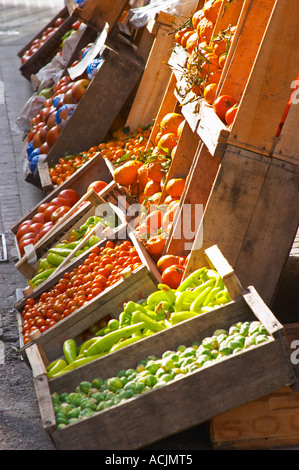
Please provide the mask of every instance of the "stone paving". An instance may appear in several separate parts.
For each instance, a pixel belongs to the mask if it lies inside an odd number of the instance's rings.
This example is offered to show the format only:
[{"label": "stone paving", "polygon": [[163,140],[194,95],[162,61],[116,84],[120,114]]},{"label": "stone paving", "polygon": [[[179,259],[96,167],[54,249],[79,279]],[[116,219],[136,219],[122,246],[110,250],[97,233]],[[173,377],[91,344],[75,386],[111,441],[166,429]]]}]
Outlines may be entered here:
[{"label": "stone paving", "polygon": [[[25,286],[24,279],[14,266],[16,255],[13,238],[10,227],[44,197],[43,193],[37,188],[24,181],[23,167],[21,155],[22,149],[22,134],[16,125],[16,120],[24,105],[33,93],[31,85],[19,72],[20,60],[17,53],[55,15],[60,11],[64,4],[62,0],[0,0],[0,179],[0,233],[5,234],[8,254],[8,262],[0,262],[0,412],[0,450],[50,450],[54,448],[50,440],[43,430],[36,398],[31,372],[18,353],[17,348],[19,347],[17,322],[13,306],[16,300],[16,292]],[[284,274],[281,288],[278,294],[274,313],[284,315],[286,306],[289,312],[295,313],[298,308],[298,284],[299,236],[294,243],[289,262]],[[200,434],[202,426],[195,431],[174,438],[164,449],[205,449],[210,447],[205,435]],[[164,448],[162,443],[155,448]],[[295,320],[290,316],[290,322]]]}]

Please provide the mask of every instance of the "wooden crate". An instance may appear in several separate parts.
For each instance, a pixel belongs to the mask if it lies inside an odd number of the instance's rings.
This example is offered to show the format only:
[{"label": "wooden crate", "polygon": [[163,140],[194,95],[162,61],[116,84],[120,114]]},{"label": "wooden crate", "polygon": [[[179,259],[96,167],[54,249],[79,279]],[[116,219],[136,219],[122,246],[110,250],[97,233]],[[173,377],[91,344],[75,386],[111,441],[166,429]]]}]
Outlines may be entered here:
[{"label": "wooden crate", "polygon": [[[124,350],[115,352],[78,369],[48,381],[43,362],[39,358],[39,352],[35,345],[27,350],[31,363],[35,362],[36,366],[33,371],[34,382],[44,428],[51,437],[57,449],[98,449],[129,450],[142,448],[169,436],[198,425],[225,411],[258,398],[293,383],[294,376],[286,358],[284,348],[283,328],[262,301],[253,287],[248,287],[237,300],[225,306],[187,321],[142,340],[128,347]],[[57,430],[50,394],[54,392],[72,392],[81,381],[90,380],[99,376],[103,378],[115,376],[119,370],[136,367],[138,361],[152,355],[159,357],[167,350],[174,350],[181,344],[187,345],[211,335],[216,328],[227,328],[237,321],[250,321],[258,318],[273,336],[270,341],[228,357],[208,367],[171,382],[162,387],[135,397],[83,420]]]},{"label": "wooden crate", "polygon": [[214,449],[223,450],[257,450],[279,448],[288,448],[299,445],[299,431],[298,427],[299,407],[299,392],[293,392],[290,387],[286,387],[259,399],[246,404],[222,414],[212,419],[210,423],[210,436]]},{"label": "wooden crate", "polygon": [[[125,104],[142,73],[144,66],[138,58],[130,45],[118,42],[115,47],[115,50],[105,45],[102,54],[104,61],[99,71],[91,82],[71,117],[66,124],[63,130],[50,150],[45,160],[50,166],[58,161],[61,156],[65,155],[66,149],[70,155],[78,153],[102,142],[113,122]],[[40,186],[40,180],[38,171],[33,174],[29,172],[25,176],[25,180],[35,185]]]},{"label": "wooden crate", "polygon": [[[89,326],[108,314],[117,317],[122,310],[123,303],[132,297],[132,300],[139,300],[146,297],[155,290],[158,282],[161,282],[161,276],[157,267],[148,254],[143,246],[129,229],[126,224],[122,224],[114,234],[107,238],[115,241],[128,239],[132,241],[139,255],[143,265],[135,270],[129,277],[123,279],[89,301],[41,335],[35,342],[43,347],[50,360],[60,354],[60,349],[63,342],[70,335],[75,335],[79,334]],[[88,256],[88,253],[84,253],[70,265],[61,270],[58,274],[51,277],[46,287],[39,286],[31,292],[31,297],[38,300],[42,293],[46,292],[58,282],[64,274],[67,271],[81,265]],[[20,335],[21,353],[23,353],[28,345],[23,346],[22,327],[22,312],[26,302],[26,296],[15,302],[15,307],[17,315]],[[107,239],[97,243],[96,246],[105,246]]]},{"label": "wooden crate", "polygon": [[[290,7],[289,2],[275,2],[274,0],[256,1],[245,0],[228,5],[223,16],[220,11],[218,21],[223,28],[226,14],[230,18],[229,11],[237,9],[239,14],[236,18],[236,31],[218,87],[217,96],[224,94],[232,95],[239,103],[239,109],[233,124],[228,127],[217,117],[212,108],[202,99],[198,100],[195,96],[184,112],[213,156],[222,157],[228,144],[265,155],[270,155],[277,140],[277,133],[283,113],[291,92],[291,84],[297,75],[296,64],[299,50],[295,46],[298,42],[296,22],[298,4],[293,3]],[[177,90],[181,87],[183,93],[185,88],[182,76],[182,67],[188,56],[184,50],[172,55],[170,62],[177,77]],[[285,56],[285,50],[291,51],[289,55]],[[285,29],[280,29],[283,22]],[[179,101],[184,105],[182,97]],[[275,46],[275,54],[272,53]]]},{"label": "wooden crate", "polygon": [[185,275],[192,271],[199,261],[205,248],[212,244],[217,243],[225,257],[230,259],[238,277],[243,285],[254,283],[264,301],[271,306],[276,292],[278,282],[289,255],[290,250],[298,228],[299,214],[298,207],[299,185],[299,171],[297,165],[276,160],[254,153],[228,146],[220,165],[213,187],[205,208],[201,222],[194,240],[194,248],[191,253]]},{"label": "wooden crate", "polygon": [[82,8],[76,4],[75,0],[66,0],[65,3],[69,13],[72,17],[78,19],[84,23],[92,27],[97,30],[102,30],[107,22],[110,28],[112,28],[118,20],[129,2],[129,0],[117,0],[112,3],[108,0],[96,0],[88,1]]},{"label": "wooden crate", "polygon": [[[145,70],[141,80],[131,109],[127,119],[126,124],[129,128],[134,130],[139,126],[146,126],[152,123],[156,117],[160,103],[162,99],[171,74],[171,70],[167,65],[174,43],[174,34],[170,34],[174,29],[174,23],[176,19],[174,16],[160,11],[151,22],[150,20],[146,27],[147,33],[151,35],[152,46],[146,59]],[[137,53],[142,53],[140,44]]]},{"label": "wooden crate", "polygon": [[[66,215],[59,224],[55,224],[52,230],[48,232],[47,236],[43,238],[34,245],[30,255],[25,255],[14,265],[24,276],[28,280],[35,276],[41,259],[44,255],[48,253],[48,250],[64,240],[68,240],[72,231],[77,229],[86,222],[89,217],[97,216],[100,217],[105,214],[105,211],[114,212],[118,217],[119,225],[125,223],[125,214],[115,206],[109,203],[92,190],[87,193],[86,200],[87,204],[77,209],[69,215]],[[112,231],[118,228],[113,229],[107,228],[105,230],[103,226],[98,228],[95,234],[100,238],[104,239],[111,235]],[[24,295],[27,297],[32,295],[32,289],[25,288],[23,291]],[[42,288],[43,290],[48,285],[46,280]],[[56,271],[60,270],[60,266]],[[71,263],[71,258],[68,262]],[[87,239],[84,238],[86,243]]]},{"label": "wooden crate", "polygon": [[40,38],[47,28],[53,26],[56,20],[60,17],[64,18],[65,20],[62,24],[46,42],[23,64],[19,68],[20,72],[26,79],[30,80],[32,74],[36,74],[39,70],[51,61],[58,51],[62,41],[62,38],[67,31],[71,29],[74,20],[68,13],[66,6],[43,28],[41,30],[31,41],[18,52],[18,56],[21,58],[25,51],[30,48],[34,40]]},{"label": "wooden crate", "polygon": [[40,205],[44,203],[50,203],[53,199],[57,197],[60,192],[65,189],[71,189],[76,190],[81,199],[86,194],[89,184],[95,181],[100,180],[106,182],[108,186],[105,190],[105,197],[107,202],[115,203],[110,200],[113,189],[115,186],[113,182],[111,184],[111,175],[103,158],[99,154],[88,162],[61,185],[54,187],[51,182],[49,176],[49,171],[47,166],[43,165],[42,175],[42,180],[48,182],[44,184],[49,189],[48,194],[27,213],[20,218],[10,229],[15,236],[19,227],[25,220],[31,219],[37,212]]},{"label": "wooden crate", "polygon": [[[291,448],[299,445],[299,428],[298,424],[299,414],[299,398],[298,375],[295,380],[294,384],[277,390],[257,400],[254,400],[239,407],[234,408],[224,413],[214,417],[209,424],[211,441],[215,449],[232,450],[248,450],[282,448]],[[290,359],[298,363],[297,354],[297,344],[299,331],[299,327],[298,323],[284,325],[284,331],[287,351],[290,351]]]}]

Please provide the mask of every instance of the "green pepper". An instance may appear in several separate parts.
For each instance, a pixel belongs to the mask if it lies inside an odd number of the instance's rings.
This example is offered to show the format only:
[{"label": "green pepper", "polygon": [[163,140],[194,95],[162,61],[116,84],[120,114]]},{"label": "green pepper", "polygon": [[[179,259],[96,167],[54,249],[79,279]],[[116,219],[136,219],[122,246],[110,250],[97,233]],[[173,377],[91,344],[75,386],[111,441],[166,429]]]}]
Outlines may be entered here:
[{"label": "green pepper", "polygon": [[65,245],[64,248],[71,250],[73,250],[77,247],[80,242],[80,240],[75,240],[77,241],[70,242]]},{"label": "green pepper", "polygon": [[142,322],[136,324],[127,326],[128,327],[121,328],[115,331],[113,331],[102,337],[98,338],[96,342],[88,348],[85,352],[85,356],[88,357],[93,355],[98,354],[110,349],[113,345],[121,339],[130,337],[134,333],[139,330],[144,328],[145,324]]},{"label": "green pepper", "polygon": [[100,218],[96,216],[92,216],[87,219],[87,220],[81,227],[80,225],[79,231],[81,234],[86,232],[92,226],[96,225],[100,220]]},{"label": "green pepper", "polygon": [[189,310],[191,311],[186,311],[176,312],[172,313],[172,314],[169,321],[170,321],[171,325],[174,325],[183,321],[187,320],[191,318],[197,317],[199,314],[200,313],[196,312]]},{"label": "green pepper", "polygon": [[145,323],[145,328],[149,329],[155,332],[161,331],[165,329],[165,327],[156,321],[145,314],[139,311],[137,311],[133,313],[132,318],[132,323],[135,324],[141,322]]},{"label": "green pepper", "polygon": [[167,285],[161,283],[157,286],[159,290],[160,290],[166,294],[168,298],[169,303],[171,303],[175,302],[176,297],[175,295],[175,291]]},{"label": "green pepper", "polygon": [[191,305],[190,308],[191,311],[198,312],[198,313],[200,312],[200,308],[202,307],[205,300],[207,296],[212,289],[212,287],[208,287],[202,292],[201,292]]},{"label": "green pepper", "polygon": [[47,256],[47,261],[54,266],[57,267],[64,261],[65,257],[56,254],[50,253]]},{"label": "green pepper", "polygon": [[69,339],[63,342],[63,350],[65,358],[68,364],[69,364],[76,360],[77,356],[76,347],[76,343],[73,339]]},{"label": "green pepper", "polygon": [[62,370],[65,372],[67,372],[74,369],[84,365],[97,359],[105,355],[105,353],[101,353],[93,355],[86,357],[84,357],[77,359],[68,365]]},{"label": "green pepper", "polygon": [[199,284],[196,284],[200,276],[206,269],[208,268],[204,267],[197,270],[188,276],[180,285],[176,290],[180,292],[182,292],[189,288],[193,287]]},{"label": "green pepper", "polygon": [[93,235],[88,239],[87,243],[87,247],[89,247],[89,248],[93,246],[98,242],[100,241],[100,238],[95,235]]},{"label": "green pepper", "polygon": [[187,290],[180,293],[179,294],[176,299],[175,304],[175,312],[185,311],[190,310],[190,307],[193,301],[197,298],[198,294],[196,291],[191,291]]},{"label": "green pepper", "polygon": [[215,280],[219,274],[214,270],[210,269],[206,269],[201,275],[201,279],[204,281],[206,281],[210,279],[214,279]]},{"label": "green pepper", "polygon": [[51,268],[37,275],[31,280],[34,284],[38,281],[40,280],[44,281],[45,280],[55,271],[56,267],[52,268]]},{"label": "green pepper", "polygon": [[132,337],[120,342],[119,342],[113,346],[110,350],[110,352],[114,352],[120,349],[136,342],[143,338],[147,337],[147,335],[146,334],[142,334],[137,336],[132,336]]},{"label": "green pepper", "polygon": [[63,359],[59,359],[56,363],[48,372],[48,377],[50,378],[54,377],[57,373],[62,371],[67,365],[67,362]]}]

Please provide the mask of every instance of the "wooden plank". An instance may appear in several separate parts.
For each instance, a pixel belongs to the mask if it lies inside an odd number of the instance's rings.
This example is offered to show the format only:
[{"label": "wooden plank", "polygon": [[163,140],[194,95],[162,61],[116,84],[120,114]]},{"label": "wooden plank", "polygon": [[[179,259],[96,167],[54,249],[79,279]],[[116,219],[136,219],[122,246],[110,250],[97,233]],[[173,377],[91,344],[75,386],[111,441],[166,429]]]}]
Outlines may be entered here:
[{"label": "wooden plank", "polygon": [[[208,258],[212,268],[216,270],[222,278],[232,300],[234,300],[240,296],[242,287],[233,269],[228,262],[224,257],[216,244],[205,250],[205,253]],[[254,309],[251,310],[255,311]]]},{"label": "wooden plank", "polygon": [[273,146],[279,123],[290,94],[290,84],[296,77],[298,72],[297,65],[299,54],[299,32],[296,21],[299,14],[299,4],[295,0],[291,1],[282,0],[276,2],[251,73],[245,89],[235,121],[231,128],[231,132],[228,142],[232,144],[264,154],[269,155]]},{"label": "wooden plank", "polygon": [[[186,257],[194,246],[197,237],[197,245],[201,246],[201,241],[202,233],[198,231],[202,221],[202,216],[205,207],[209,199],[219,167],[220,160],[211,156],[206,146],[200,142],[192,165],[187,180],[186,186],[183,194],[180,200],[180,206],[177,212],[165,249],[165,253],[172,254],[179,254]],[[191,254],[187,267],[192,264],[191,270],[195,270],[198,262],[193,263],[193,254]],[[192,223],[188,223],[191,219]]]},{"label": "wooden plank", "polygon": [[225,151],[227,145],[227,141],[230,134],[228,129],[226,125],[221,121],[215,113],[213,107],[209,105],[203,100],[200,105],[197,124],[196,131],[201,139],[207,147],[211,155],[218,158],[222,158]]}]

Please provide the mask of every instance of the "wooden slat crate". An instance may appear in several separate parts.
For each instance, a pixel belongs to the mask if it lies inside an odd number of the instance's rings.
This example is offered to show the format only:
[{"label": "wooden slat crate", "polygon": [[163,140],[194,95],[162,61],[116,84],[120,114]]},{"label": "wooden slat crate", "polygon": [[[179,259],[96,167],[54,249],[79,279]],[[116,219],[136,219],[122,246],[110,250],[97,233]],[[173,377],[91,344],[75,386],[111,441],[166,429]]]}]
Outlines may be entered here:
[{"label": "wooden slat crate", "polygon": [[[293,383],[294,377],[284,350],[283,328],[262,301],[253,287],[248,287],[237,300],[225,306],[182,323],[140,341],[122,351],[118,351],[84,366],[67,380],[67,374],[48,381],[40,354],[36,347],[27,350],[31,363],[35,362],[34,375],[34,382],[44,428],[51,437],[57,449],[97,449],[130,450],[145,447],[166,437],[200,424],[225,411],[258,398]],[[54,392],[60,393],[73,391],[81,381],[115,376],[121,369],[136,368],[138,361],[153,354],[158,358],[167,350],[174,350],[181,344],[189,345],[211,335],[218,328],[227,328],[237,321],[250,321],[258,318],[273,336],[270,341],[228,357],[210,366],[192,373],[149,392],[140,395],[61,429],[57,429],[50,394]],[[130,415],[130,422],[126,419]]]},{"label": "wooden slat crate", "polygon": [[298,427],[299,411],[299,396],[298,392],[293,392],[289,386],[259,399],[251,402],[213,418],[210,424],[210,434],[214,449],[223,450],[257,450],[279,448],[288,448],[299,445],[299,431]]},{"label": "wooden slat crate", "polygon": [[186,275],[191,272],[198,263],[204,249],[214,243],[218,244],[225,257],[229,259],[243,285],[249,284],[253,281],[264,301],[270,306],[273,301],[279,279],[286,262],[298,228],[299,214],[298,210],[299,182],[298,166],[289,163],[276,161],[268,157],[228,146],[223,158],[211,193],[206,206],[195,240],[196,248],[192,252],[186,270]]},{"label": "wooden slat crate", "polygon": [[21,58],[25,51],[30,48],[34,40],[40,38],[46,29],[53,26],[56,20],[60,17],[64,18],[64,21],[47,41],[24,63],[19,68],[20,72],[26,79],[30,80],[32,74],[36,74],[40,69],[50,62],[58,51],[62,41],[62,38],[67,31],[71,29],[74,20],[69,14],[66,7],[58,13],[30,42],[19,51],[18,56]]},{"label": "wooden slat crate", "polygon": [[[152,36],[153,43],[147,58],[144,73],[141,80],[131,109],[127,119],[126,125],[131,129],[136,129],[139,125],[146,126],[152,123],[156,117],[159,105],[162,99],[168,82],[170,77],[171,71],[167,64],[169,58],[174,44],[174,40],[172,32],[174,27],[175,17],[163,12],[159,12],[153,20],[149,22],[146,28],[148,33]],[[137,52],[139,55],[140,46]]]},{"label": "wooden slat crate", "polygon": [[[26,220],[31,219],[37,213],[39,205],[46,203],[50,203],[55,198],[56,198],[61,191],[67,189],[72,189],[76,191],[81,198],[86,194],[89,184],[98,180],[106,182],[108,186],[107,187],[105,193],[107,197],[111,197],[109,194],[113,192],[114,183],[111,184],[111,175],[103,158],[99,154],[89,161],[79,170],[73,174],[70,178],[60,185],[54,187],[51,182],[49,176],[49,170],[47,164],[43,165],[42,175],[42,180],[49,182],[44,184],[49,189],[48,194],[27,213],[20,218],[10,229],[15,236],[20,225]],[[111,199],[105,199],[107,203],[110,200]]]},{"label": "wooden slat crate", "polygon": [[[257,450],[279,448],[287,448],[298,447],[299,441],[299,396],[298,389],[299,379],[295,377],[294,384],[277,390],[257,400],[254,400],[239,407],[234,408],[224,413],[214,417],[209,424],[211,441],[215,449],[224,450]],[[299,327],[298,323],[284,325],[284,331],[287,349],[290,353],[290,360],[294,362],[298,362],[297,358]]]},{"label": "wooden slat crate", "polygon": [[[143,246],[129,229],[126,224],[122,224],[115,232],[112,236],[108,237],[114,241],[127,239],[132,241],[138,253],[143,265],[135,270],[130,276],[125,278],[107,289],[100,294],[89,301],[65,318],[59,321],[55,326],[43,333],[35,340],[37,344],[41,345],[50,359],[60,354],[61,345],[67,336],[71,334],[75,336],[83,331],[89,326],[108,314],[112,316],[117,316],[122,310],[123,303],[129,298],[134,297],[132,300],[139,300],[147,296],[156,289],[158,282],[161,282],[161,276],[157,267],[148,254]],[[52,276],[47,285],[46,290],[42,285],[33,290],[30,297],[38,300],[42,293],[48,290],[55,285],[64,274],[67,271],[81,265],[89,255],[84,253],[74,261],[74,262],[63,269],[56,275]],[[20,335],[21,353],[25,350],[28,345],[23,346],[22,323],[22,312],[26,302],[26,296],[15,302],[15,307],[18,320]],[[96,246],[105,246],[107,239],[97,243]]]},{"label": "wooden slat crate", "polygon": [[[104,61],[99,71],[91,82],[71,117],[66,124],[63,130],[51,148],[45,160],[50,166],[58,161],[61,156],[65,155],[66,149],[68,149],[68,154],[78,153],[102,142],[113,122],[125,104],[131,93],[141,76],[144,66],[140,60],[136,55],[130,45],[117,43],[113,49],[105,45],[102,54]],[[25,180],[35,185],[40,186],[40,180],[38,172],[34,174],[28,172],[25,176]]]},{"label": "wooden slat crate", "polygon": [[[175,220],[173,224],[164,250],[164,254],[178,254],[182,256],[187,256],[192,250],[196,250],[198,245],[200,246],[202,232],[198,232],[202,222],[202,217],[210,196],[220,165],[220,159],[216,157],[212,158],[205,144],[199,139],[197,148],[195,152],[191,167],[187,175],[186,185],[183,193],[180,199],[180,203],[176,213]],[[194,241],[197,240],[196,247]]]},{"label": "wooden slat crate", "polygon": [[104,27],[106,22],[108,23],[110,28],[112,28],[118,20],[129,2],[129,0],[117,0],[112,3],[108,0],[95,0],[89,1],[82,7],[78,6],[74,0],[66,0],[65,3],[69,13],[72,17],[78,19],[84,23],[92,27],[97,30],[102,30]]},{"label": "wooden slat crate", "polygon": [[[108,205],[105,200],[92,190],[87,193],[87,199],[88,203],[82,207],[80,207],[69,215],[65,216],[60,224],[55,224],[52,230],[48,232],[47,236],[42,238],[41,240],[34,245],[29,258],[26,254],[14,265],[24,276],[28,280],[35,276],[39,265],[40,260],[48,251],[48,250],[64,240],[68,240],[72,231],[77,229],[86,222],[89,217],[97,216],[101,217],[105,215],[105,211],[110,214],[111,214],[113,210],[118,217],[119,225],[125,223],[125,215],[116,206]],[[105,230],[103,227],[99,227],[95,234],[104,240],[110,234],[112,229]],[[31,296],[32,289],[25,288],[26,292],[22,291],[26,297]],[[43,288],[46,288],[46,280],[43,284]]]}]

